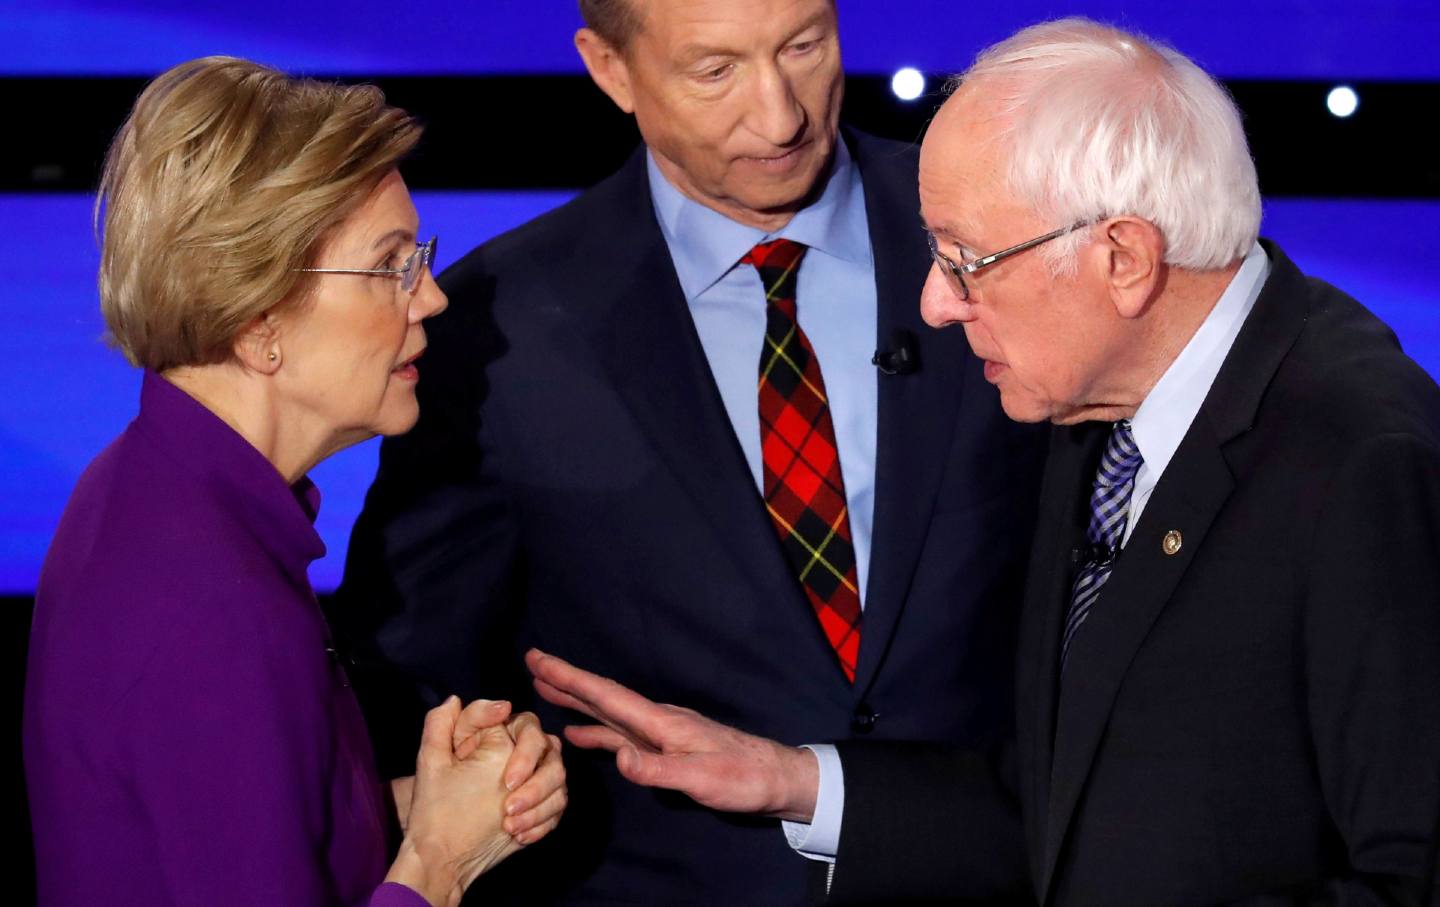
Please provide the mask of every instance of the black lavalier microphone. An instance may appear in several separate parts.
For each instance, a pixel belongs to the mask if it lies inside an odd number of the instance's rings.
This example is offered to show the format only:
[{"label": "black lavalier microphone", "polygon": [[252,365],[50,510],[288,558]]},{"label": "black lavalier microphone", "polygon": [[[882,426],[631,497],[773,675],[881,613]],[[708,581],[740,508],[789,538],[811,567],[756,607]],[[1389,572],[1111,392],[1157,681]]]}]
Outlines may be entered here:
[{"label": "black lavalier microphone", "polygon": [[885,375],[905,375],[915,373],[919,368],[918,344],[913,334],[906,329],[896,329],[891,334],[888,349],[877,350],[872,357],[872,363]]}]

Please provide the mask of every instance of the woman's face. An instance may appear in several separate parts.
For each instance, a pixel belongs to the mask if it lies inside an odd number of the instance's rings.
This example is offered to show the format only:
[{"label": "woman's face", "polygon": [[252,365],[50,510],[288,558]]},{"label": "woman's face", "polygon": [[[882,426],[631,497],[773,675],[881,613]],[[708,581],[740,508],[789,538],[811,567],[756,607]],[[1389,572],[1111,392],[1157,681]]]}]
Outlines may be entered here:
[{"label": "woman's face", "polygon": [[[410,292],[406,292],[398,275],[319,274],[313,299],[282,324],[280,342],[283,360],[277,376],[284,379],[285,395],[315,429],[331,437],[330,452],[376,435],[405,433],[418,419],[416,359],[427,345],[422,320],[443,310],[448,302],[427,269]],[[360,208],[333,230],[312,266],[316,268],[399,269],[416,250],[418,215],[398,170],[385,177]]]}]

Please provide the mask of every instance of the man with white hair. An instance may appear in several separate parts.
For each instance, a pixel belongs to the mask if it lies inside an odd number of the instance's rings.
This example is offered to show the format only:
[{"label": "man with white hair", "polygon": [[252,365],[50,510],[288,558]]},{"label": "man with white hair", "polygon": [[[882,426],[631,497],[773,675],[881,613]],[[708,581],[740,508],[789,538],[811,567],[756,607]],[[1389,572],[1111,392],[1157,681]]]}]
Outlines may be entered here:
[{"label": "man with white hair", "polygon": [[[811,838],[834,839],[820,827],[840,816],[831,901],[891,903],[913,897],[1034,898],[1047,905],[1427,903],[1434,894],[1435,837],[1440,823],[1440,392],[1380,321],[1344,293],[1302,274],[1275,244],[1257,240],[1261,202],[1236,108],[1219,85],[1177,52],[1081,19],[1034,26],[983,53],[936,117],[922,147],[919,194],[935,260],[921,300],[927,323],[961,326],[1012,419],[1055,423],[1020,630],[1015,744],[990,754],[894,743],[840,743],[837,766],[813,784],[793,784],[765,743],[658,705],[537,652],[530,657],[540,690],[609,724],[571,731],[574,742],[613,749],[631,780],[741,803],[805,821]],[[1020,837],[1029,873],[1005,853]],[[1336,225],[1341,235],[1363,236],[1363,225]]]}]

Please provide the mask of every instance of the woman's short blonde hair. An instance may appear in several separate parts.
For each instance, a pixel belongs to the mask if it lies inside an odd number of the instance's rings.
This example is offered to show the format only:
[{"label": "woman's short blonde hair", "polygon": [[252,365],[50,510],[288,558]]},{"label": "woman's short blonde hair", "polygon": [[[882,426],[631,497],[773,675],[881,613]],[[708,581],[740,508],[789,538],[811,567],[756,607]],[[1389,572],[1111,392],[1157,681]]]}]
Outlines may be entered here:
[{"label": "woman's short blonde hair", "polygon": [[403,111],[387,105],[375,86],[346,86],[290,77],[274,69],[237,58],[209,57],[183,63],[163,73],[145,88],[108,151],[97,204],[97,221],[103,221],[99,286],[102,309],[110,337],[132,363],[156,370],[226,361],[242,329],[267,312],[304,301],[315,276],[295,271],[310,264],[328,230],[346,218],[416,144],[422,127]]}]

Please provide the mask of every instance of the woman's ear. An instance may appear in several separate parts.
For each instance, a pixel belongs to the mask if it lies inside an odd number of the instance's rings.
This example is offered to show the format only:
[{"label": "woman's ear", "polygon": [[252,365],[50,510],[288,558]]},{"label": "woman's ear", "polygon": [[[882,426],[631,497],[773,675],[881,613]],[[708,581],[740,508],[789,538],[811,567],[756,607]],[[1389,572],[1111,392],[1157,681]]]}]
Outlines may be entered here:
[{"label": "woman's ear", "polygon": [[266,312],[244,327],[234,343],[234,355],[247,369],[267,375],[275,374],[283,362],[280,339],[279,320],[270,312]]}]

